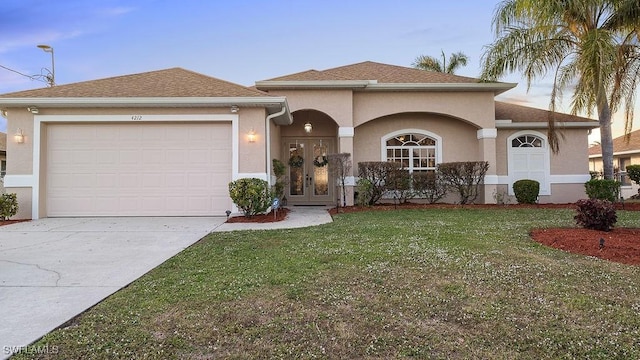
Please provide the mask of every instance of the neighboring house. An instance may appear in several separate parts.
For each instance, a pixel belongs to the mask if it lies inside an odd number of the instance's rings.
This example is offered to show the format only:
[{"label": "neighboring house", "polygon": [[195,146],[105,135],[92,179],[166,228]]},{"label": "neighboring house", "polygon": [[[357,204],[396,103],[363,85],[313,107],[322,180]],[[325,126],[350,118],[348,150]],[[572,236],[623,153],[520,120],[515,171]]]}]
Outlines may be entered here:
[{"label": "neighboring house", "polygon": [[[587,154],[589,130],[598,126],[594,120],[556,113],[563,136],[559,155],[550,153],[546,135],[549,112],[495,101],[494,96],[514,88],[515,84],[482,82],[476,79],[371,62],[365,62],[321,71],[312,70],[256,83],[253,89],[177,68],[0,95],[0,108],[8,113],[8,133],[24,132],[24,143],[8,142],[9,167],[5,186],[19,195],[20,217],[91,216],[184,216],[223,215],[226,209],[234,210],[226,188],[230,180],[253,176],[273,182],[271,160],[276,157],[288,165],[286,194],[289,204],[334,204],[339,196],[327,166],[322,166],[323,155],[342,152],[352,154],[355,174],[358,161],[397,161],[411,171],[433,171],[439,163],[458,161],[489,161],[490,167],[478,202],[495,203],[496,194],[512,193],[513,182],[524,177],[541,181],[540,202],[568,203],[584,197],[584,182],[589,179]],[[348,178],[347,204],[353,203],[354,176]],[[288,166],[290,157],[300,155],[303,162]]]},{"label": "neighboring house", "polygon": [[6,173],[6,152],[7,138],[7,134],[2,132],[0,132],[0,192],[4,192],[3,180]]},{"label": "neighboring house", "polygon": [[[614,166],[614,172],[617,180],[621,181],[621,197],[626,198],[638,194],[638,185],[629,179],[626,173],[626,167],[629,165],[636,165],[640,164],[640,129],[630,133],[628,137],[622,136],[613,139],[613,144],[614,154],[613,158]],[[601,174],[603,169],[602,158],[602,150],[600,145],[589,147],[589,165],[590,171],[596,172]]]}]

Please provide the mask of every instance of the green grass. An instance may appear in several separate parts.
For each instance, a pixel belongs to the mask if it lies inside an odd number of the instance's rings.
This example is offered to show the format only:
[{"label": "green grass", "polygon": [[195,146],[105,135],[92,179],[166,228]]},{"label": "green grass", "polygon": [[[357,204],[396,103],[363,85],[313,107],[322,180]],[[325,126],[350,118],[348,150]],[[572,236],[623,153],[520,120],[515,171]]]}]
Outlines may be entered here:
[{"label": "green grass", "polygon": [[[220,233],[212,234],[74,320],[70,325],[50,333],[33,346],[57,346],[60,358],[167,358],[190,359],[229,358],[299,358],[546,359],[640,359],[640,268],[549,249],[529,240],[528,231],[541,227],[573,226],[573,210],[527,209],[432,209],[366,212],[338,215],[333,223],[317,227],[291,230]],[[619,226],[635,226],[639,213],[619,211]]]}]

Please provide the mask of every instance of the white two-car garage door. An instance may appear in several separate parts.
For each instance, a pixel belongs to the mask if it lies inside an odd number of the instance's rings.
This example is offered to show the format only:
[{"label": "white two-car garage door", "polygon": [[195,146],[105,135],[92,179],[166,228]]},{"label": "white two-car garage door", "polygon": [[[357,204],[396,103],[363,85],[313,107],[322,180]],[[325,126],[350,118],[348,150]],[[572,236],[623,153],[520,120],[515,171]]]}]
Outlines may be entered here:
[{"label": "white two-car garage door", "polygon": [[65,216],[219,216],[232,207],[227,188],[232,172],[231,123],[95,123],[91,124],[63,123],[47,125],[46,132],[46,206],[48,217]]}]

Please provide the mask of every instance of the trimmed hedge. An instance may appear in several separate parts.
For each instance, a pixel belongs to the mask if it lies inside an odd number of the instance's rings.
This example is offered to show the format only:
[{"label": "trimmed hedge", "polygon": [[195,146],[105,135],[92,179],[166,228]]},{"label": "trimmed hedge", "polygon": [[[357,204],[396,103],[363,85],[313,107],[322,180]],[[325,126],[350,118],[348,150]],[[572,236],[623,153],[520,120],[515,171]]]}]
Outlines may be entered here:
[{"label": "trimmed hedge", "polygon": [[613,202],[617,201],[620,193],[620,182],[615,180],[607,179],[592,179],[585,183],[585,188],[587,196],[591,199],[596,199],[607,200]]},{"label": "trimmed hedge", "polygon": [[272,191],[269,188],[268,182],[264,180],[256,178],[243,178],[229,183],[229,193],[232,200],[243,212],[246,217],[251,217],[254,215],[263,213],[272,205],[273,195]]},{"label": "trimmed hedge", "polygon": [[523,179],[515,182],[514,181],[513,188],[518,204],[536,204],[538,197],[540,188],[540,184],[537,180]]}]

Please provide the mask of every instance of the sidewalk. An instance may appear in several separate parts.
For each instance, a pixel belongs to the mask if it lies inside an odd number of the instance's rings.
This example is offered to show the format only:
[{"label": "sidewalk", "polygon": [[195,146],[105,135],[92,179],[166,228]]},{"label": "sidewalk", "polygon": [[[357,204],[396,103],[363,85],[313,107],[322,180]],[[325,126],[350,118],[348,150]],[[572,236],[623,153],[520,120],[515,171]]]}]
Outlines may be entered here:
[{"label": "sidewalk", "polygon": [[282,221],[269,223],[224,223],[216,227],[212,232],[218,232],[242,230],[261,230],[282,229],[306,227],[319,225],[332,222],[332,218],[328,211],[332,207],[326,206],[291,206],[287,207],[290,211],[286,219]]}]

